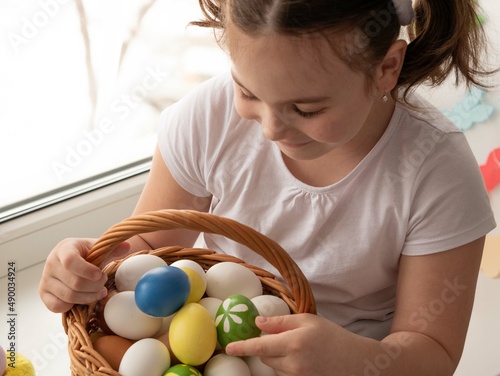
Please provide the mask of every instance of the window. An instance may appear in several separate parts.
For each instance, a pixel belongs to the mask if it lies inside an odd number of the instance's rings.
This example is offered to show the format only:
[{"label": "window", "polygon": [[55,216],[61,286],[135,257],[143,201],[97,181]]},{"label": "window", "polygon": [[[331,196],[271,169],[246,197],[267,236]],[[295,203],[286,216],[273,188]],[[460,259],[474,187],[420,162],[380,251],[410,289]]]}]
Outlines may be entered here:
[{"label": "window", "polygon": [[198,2],[185,0],[102,0],[7,0],[0,3],[1,52],[0,67],[0,99],[3,107],[0,113],[0,171],[3,181],[0,197],[0,222],[21,213],[148,169],[156,138],[157,121],[161,110],[177,100],[198,83],[224,70],[228,65],[227,57],[214,40],[212,31],[186,25],[201,16]]}]

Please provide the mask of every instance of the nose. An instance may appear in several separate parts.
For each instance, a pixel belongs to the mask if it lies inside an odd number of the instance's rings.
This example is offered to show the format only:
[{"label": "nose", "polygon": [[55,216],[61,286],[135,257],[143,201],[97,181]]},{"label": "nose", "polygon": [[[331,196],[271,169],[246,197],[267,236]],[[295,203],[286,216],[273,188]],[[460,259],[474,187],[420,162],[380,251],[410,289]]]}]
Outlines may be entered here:
[{"label": "nose", "polygon": [[272,141],[277,141],[285,138],[287,132],[288,126],[287,122],[284,116],[279,112],[275,110],[267,108],[264,112],[260,118],[261,126],[265,137]]}]

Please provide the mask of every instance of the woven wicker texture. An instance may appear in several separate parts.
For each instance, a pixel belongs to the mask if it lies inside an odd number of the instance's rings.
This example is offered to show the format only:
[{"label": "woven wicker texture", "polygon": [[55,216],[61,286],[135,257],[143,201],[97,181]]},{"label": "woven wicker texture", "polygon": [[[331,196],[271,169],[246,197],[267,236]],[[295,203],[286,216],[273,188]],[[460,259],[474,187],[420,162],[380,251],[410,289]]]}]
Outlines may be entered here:
[{"label": "woven wicker texture", "polygon": [[[87,260],[99,266],[116,246],[135,235],[161,230],[180,229],[188,229],[196,231],[221,235],[244,245],[264,258],[279,271],[282,279],[266,271],[246,263],[242,260],[231,256],[218,254],[210,250],[172,246],[134,253],[123,259],[110,262],[103,270],[108,276],[107,286],[110,291],[114,289],[114,275],[119,265],[127,258],[139,254],[151,254],[161,257],[169,264],[180,259],[190,259],[197,262],[206,270],[216,263],[228,261],[239,263],[252,270],[261,280],[265,293],[281,297],[288,305],[293,313],[316,313],[315,301],[310,286],[301,270],[282,247],[272,240],[249,227],[233,220],[201,212],[182,210],[164,210],[145,213],[129,218],[113,226],[100,237],[89,253]],[[62,316],[64,328],[68,336],[68,346],[72,376],[108,375],[119,376],[120,374],[112,369],[105,359],[93,348],[90,335],[99,329],[99,323],[96,314],[100,302],[89,305],[76,305]]]}]

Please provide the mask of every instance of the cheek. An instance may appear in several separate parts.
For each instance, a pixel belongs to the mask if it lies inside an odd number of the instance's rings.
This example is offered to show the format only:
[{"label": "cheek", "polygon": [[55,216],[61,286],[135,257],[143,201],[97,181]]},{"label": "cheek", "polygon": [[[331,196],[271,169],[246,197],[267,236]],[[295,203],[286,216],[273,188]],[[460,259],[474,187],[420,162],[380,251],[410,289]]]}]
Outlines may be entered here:
[{"label": "cheek", "polygon": [[360,130],[363,127],[366,117],[363,112],[357,111],[353,112],[346,110],[340,113],[336,113],[326,117],[313,123],[312,122],[307,126],[303,127],[303,133],[305,133],[311,138],[319,142],[333,144],[343,143],[353,138]]},{"label": "cheek", "polygon": [[249,101],[246,101],[242,99],[237,97],[237,95],[235,95],[234,102],[235,108],[238,114],[243,118],[251,120],[255,120],[258,119],[258,115],[256,111],[255,104]]}]

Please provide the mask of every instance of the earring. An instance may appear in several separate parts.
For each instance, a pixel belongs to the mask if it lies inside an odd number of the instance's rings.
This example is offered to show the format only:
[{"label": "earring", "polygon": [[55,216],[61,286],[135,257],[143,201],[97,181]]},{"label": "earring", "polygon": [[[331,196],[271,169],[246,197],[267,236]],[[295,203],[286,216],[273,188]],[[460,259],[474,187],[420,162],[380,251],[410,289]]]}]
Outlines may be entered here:
[{"label": "earring", "polygon": [[383,103],[387,103],[389,99],[386,92],[384,90],[384,96],[383,94],[382,101]]}]

